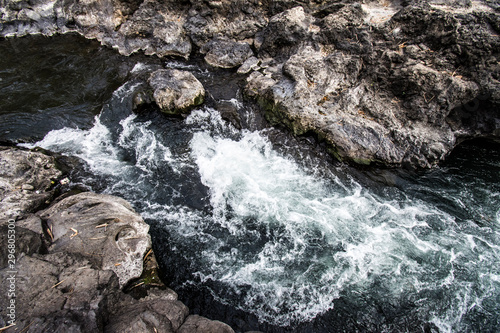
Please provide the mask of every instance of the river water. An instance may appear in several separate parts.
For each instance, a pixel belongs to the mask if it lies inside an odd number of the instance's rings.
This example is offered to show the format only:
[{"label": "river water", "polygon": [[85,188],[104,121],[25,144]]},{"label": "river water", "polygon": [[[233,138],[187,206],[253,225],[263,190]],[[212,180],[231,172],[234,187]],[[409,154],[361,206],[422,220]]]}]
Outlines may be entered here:
[{"label": "river water", "polygon": [[[87,167],[76,179],[95,191],[118,195],[130,201],[150,225],[155,251],[168,282],[193,312],[227,322],[238,331],[257,330],[272,332],[496,332],[500,324],[500,149],[497,143],[475,142],[462,145],[437,169],[418,173],[399,170],[357,169],[332,161],[311,138],[294,138],[282,131],[268,127],[256,109],[241,99],[238,78],[229,71],[211,71],[198,64],[169,60],[161,61],[162,66],[191,70],[204,84],[211,97],[206,105],[196,109],[186,118],[170,118],[151,107],[136,114],[131,111],[131,83],[126,74],[158,60],[142,57],[126,58],[76,36],[57,36],[0,40],[0,91],[1,141],[15,142],[30,147],[38,146],[82,159]],[[217,109],[221,102],[237,111],[242,129],[223,120]]]}]

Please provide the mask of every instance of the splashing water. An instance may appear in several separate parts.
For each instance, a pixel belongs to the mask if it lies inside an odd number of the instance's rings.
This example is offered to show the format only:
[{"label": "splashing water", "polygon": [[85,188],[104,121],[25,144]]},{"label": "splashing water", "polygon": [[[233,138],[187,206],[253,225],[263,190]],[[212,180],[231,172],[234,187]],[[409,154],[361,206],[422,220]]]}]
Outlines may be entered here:
[{"label": "splashing water", "polygon": [[[498,324],[500,275],[498,264],[500,251],[499,210],[496,206],[495,218],[487,225],[479,225],[470,220],[460,220],[428,202],[399,193],[394,198],[377,195],[353,180],[343,181],[333,174],[328,179],[317,177],[290,158],[275,151],[263,132],[238,131],[222,121],[215,110],[205,108],[194,112],[182,124],[183,138],[179,139],[179,130],[165,136],[152,121],[142,121],[138,115],[129,115],[120,121],[114,132],[97,117],[91,130],[65,129],[50,132],[37,146],[81,157],[95,174],[110,179],[106,192],[117,194],[132,201],[146,219],[158,221],[170,233],[173,252],[191,262],[189,283],[207,285],[217,300],[254,314],[261,320],[283,326],[310,320],[332,308],[335,300],[347,292],[360,294],[368,293],[392,303],[408,296],[418,308],[418,315],[422,321],[432,322],[443,332],[466,331],[472,327],[475,316],[481,316],[492,324]],[[185,188],[201,188],[190,198],[194,192]],[[197,207],[185,202],[203,202]]]}]

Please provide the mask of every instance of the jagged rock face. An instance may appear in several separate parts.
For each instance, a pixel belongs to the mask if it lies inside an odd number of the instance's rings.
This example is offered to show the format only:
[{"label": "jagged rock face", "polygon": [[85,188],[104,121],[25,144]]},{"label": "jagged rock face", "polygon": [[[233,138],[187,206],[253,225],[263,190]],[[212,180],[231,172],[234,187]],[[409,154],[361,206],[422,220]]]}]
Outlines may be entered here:
[{"label": "jagged rock face", "polygon": [[333,154],[341,159],[365,164],[375,162],[390,166],[431,167],[443,159],[461,141],[477,137],[499,138],[500,126],[499,106],[500,102],[500,8],[496,2],[487,0],[463,1],[303,1],[300,6],[292,0],[268,1],[193,0],[189,1],[158,0],[134,1],[104,0],[95,1],[7,0],[0,8],[0,35],[20,35],[39,32],[47,34],[58,32],[77,31],[88,37],[96,38],[127,55],[138,51],[161,56],[173,55],[188,58],[192,52],[191,42],[211,66],[229,68],[240,66],[239,73],[248,76],[247,94],[265,107],[270,121],[287,125],[297,134],[313,134],[328,143]]},{"label": "jagged rock face", "polygon": [[177,114],[186,113],[194,107],[203,103],[205,94],[204,86],[190,72],[171,69],[172,70],[157,70],[151,74],[148,81],[154,92],[153,96],[156,103],[162,111],[168,114]]},{"label": "jagged rock face", "polygon": [[[274,22],[280,22],[280,27],[293,24],[294,28],[281,28],[289,34],[275,33],[277,40],[287,46],[281,47],[289,54],[281,64],[270,68],[253,70],[247,80],[246,95],[255,99],[266,109],[268,121],[285,124],[297,135],[312,133],[329,144],[332,153],[340,159],[366,164],[375,162],[390,166],[431,167],[443,159],[463,139],[480,136],[498,137],[500,120],[497,77],[499,70],[498,51],[499,38],[497,34],[499,15],[492,11],[462,14],[462,10],[452,6],[452,11],[460,11],[460,16],[424,3],[392,11],[371,6],[342,4],[328,13],[322,13],[307,32],[305,28],[311,19],[300,9],[295,8],[271,17],[269,27]],[[276,43],[271,43],[266,54],[271,54]],[[274,29],[267,29],[268,34],[273,34]],[[261,50],[267,49],[264,42]]]}]

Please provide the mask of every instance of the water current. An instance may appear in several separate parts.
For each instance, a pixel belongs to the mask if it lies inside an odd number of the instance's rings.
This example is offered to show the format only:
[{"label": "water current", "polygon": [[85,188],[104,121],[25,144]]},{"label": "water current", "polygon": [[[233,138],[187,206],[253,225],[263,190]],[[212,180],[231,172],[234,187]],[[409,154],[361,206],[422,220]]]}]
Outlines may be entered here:
[{"label": "water current", "polygon": [[[146,58],[122,58],[95,44],[73,36],[60,36],[49,40],[41,37],[0,41],[1,55],[8,54],[13,58],[0,60],[0,112],[3,141],[24,142],[24,146],[37,146],[83,159],[86,166],[79,179],[93,190],[118,195],[130,201],[150,225],[156,253],[169,283],[194,312],[227,322],[237,330],[260,330],[268,332],[496,332],[500,326],[500,151],[498,144],[479,142],[461,145],[440,168],[420,173],[373,169],[362,171],[329,160],[312,140],[294,138],[281,131],[260,124],[258,111],[240,99],[237,87],[220,89],[235,76],[230,72],[213,72],[196,65],[172,60],[164,61],[162,66],[189,69],[204,83],[215,101],[231,106],[241,118],[242,129],[223,120],[215,102],[196,109],[186,118],[169,118],[152,107],[139,113],[132,112],[130,92],[134,83],[127,81],[126,72],[148,66]],[[30,67],[25,64],[38,58],[37,66]]]}]

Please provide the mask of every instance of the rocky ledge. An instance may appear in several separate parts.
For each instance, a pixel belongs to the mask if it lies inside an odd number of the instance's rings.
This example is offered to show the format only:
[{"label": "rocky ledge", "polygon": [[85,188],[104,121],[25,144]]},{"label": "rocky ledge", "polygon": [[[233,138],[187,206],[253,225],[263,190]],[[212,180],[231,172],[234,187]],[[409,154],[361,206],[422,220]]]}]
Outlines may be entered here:
[{"label": "rocky ledge", "polygon": [[[229,333],[234,332],[227,324],[190,314],[187,307],[177,299],[177,294],[165,286],[158,278],[156,261],[152,252],[148,226],[126,201],[114,196],[85,192],[76,194],[68,192],[59,196],[61,184],[66,186],[70,181],[62,170],[62,159],[40,152],[11,147],[0,147],[0,240],[1,244],[0,277],[6,287],[0,301],[0,328],[5,328],[15,322],[15,326],[1,330],[5,332],[143,332],[200,332]],[[141,288],[142,293],[131,293]]]},{"label": "rocky ledge", "polygon": [[[271,124],[284,125],[297,135],[311,135],[326,143],[331,153],[340,159],[362,164],[378,163],[389,166],[431,167],[443,160],[456,145],[465,140],[481,137],[498,140],[500,133],[500,13],[498,2],[489,0],[451,0],[305,1],[283,0],[262,1],[196,0],[185,1],[129,0],[3,0],[0,7],[0,36],[18,36],[35,33],[48,35],[75,31],[89,38],[94,38],[126,55],[139,51],[160,57],[177,56],[187,59],[201,55],[210,66],[225,68],[239,68],[240,75],[247,75],[246,96],[260,104]],[[155,94],[155,98],[177,113],[190,109],[172,104],[172,94],[165,100]],[[199,93],[191,105],[201,102]]]}]

